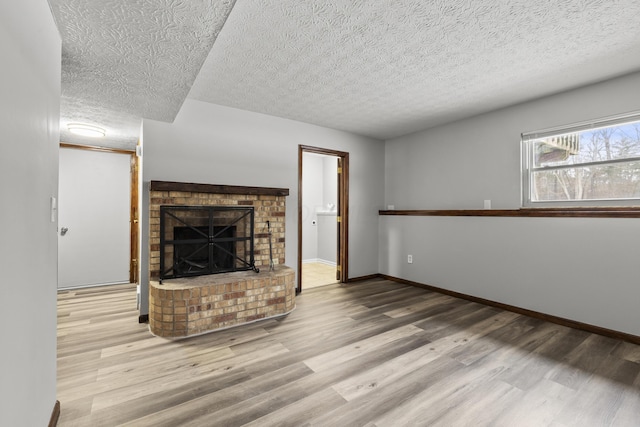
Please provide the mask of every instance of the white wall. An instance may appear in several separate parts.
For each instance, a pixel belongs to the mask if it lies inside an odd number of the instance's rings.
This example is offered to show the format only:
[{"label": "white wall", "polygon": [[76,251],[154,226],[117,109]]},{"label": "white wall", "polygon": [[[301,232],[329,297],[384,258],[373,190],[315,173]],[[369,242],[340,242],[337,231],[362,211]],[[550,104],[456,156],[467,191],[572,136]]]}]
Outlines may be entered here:
[{"label": "white wall", "polygon": [[[143,122],[144,144],[144,162],[143,179],[145,183],[143,198],[142,226],[143,242],[148,242],[148,182],[152,180],[178,181],[200,183],[289,188],[290,194],[287,199],[286,230],[286,264],[295,268],[297,263],[298,144],[350,152],[350,233],[349,276],[354,277],[378,273],[378,210],[383,207],[383,192],[384,142],[348,133],[290,120],[214,105],[187,99],[173,124],[147,120]],[[148,245],[143,243],[141,264],[144,269],[141,275],[142,297],[141,314],[147,314]]]},{"label": "white wall", "polygon": [[[337,259],[337,225],[336,221],[337,199],[337,157],[305,152],[303,156],[303,196],[302,219],[303,240],[302,255],[303,262],[325,261],[335,264]],[[328,216],[329,204],[333,204],[333,212]]]},{"label": "white wall", "polygon": [[302,229],[303,237],[302,258],[303,262],[308,261],[315,261],[318,257],[318,243],[317,210],[322,207],[323,199],[323,185],[324,181],[323,170],[323,158],[313,153],[303,153],[303,182],[302,186],[303,190],[302,219]]},{"label": "white wall", "polygon": [[317,246],[317,255],[318,261],[336,265],[337,261],[337,213],[334,211],[329,212],[325,211],[320,211],[317,215],[318,243]]},{"label": "white wall", "polygon": [[[409,217],[387,217],[380,219],[380,272],[386,274],[640,336],[640,285],[640,219]],[[493,208],[515,209],[520,207],[520,133],[633,111],[640,111],[640,73],[628,76],[457,122],[386,142],[385,175],[385,205],[392,204],[398,209],[482,209],[484,199],[491,199]],[[406,255],[414,254],[414,264],[406,264]]]},{"label": "white wall", "polygon": [[61,42],[47,2],[43,0],[0,1],[0,56],[3,62],[0,81],[0,131],[0,194],[2,198],[0,221],[3,225],[0,241],[0,255],[3,284],[0,288],[0,321],[3,327],[0,361],[0,426],[47,426],[56,400],[56,305],[57,249],[56,222],[50,219],[50,197],[57,197]]},{"label": "white wall", "polygon": [[[337,217],[338,187],[337,158],[325,156],[323,159],[323,188],[322,209],[317,215],[318,243],[318,260],[335,264],[337,261]],[[333,209],[328,206],[333,204]]]},{"label": "white wall", "polygon": [[[329,210],[328,205],[331,204],[337,206],[338,182],[338,175],[337,171],[338,157],[324,156],[322,159],[323,169],[322,173],[323,179],[323,186],[322,190],[323,194],[322,201],[324,210]],[[334,210],[338,208],[334,207]]]}]

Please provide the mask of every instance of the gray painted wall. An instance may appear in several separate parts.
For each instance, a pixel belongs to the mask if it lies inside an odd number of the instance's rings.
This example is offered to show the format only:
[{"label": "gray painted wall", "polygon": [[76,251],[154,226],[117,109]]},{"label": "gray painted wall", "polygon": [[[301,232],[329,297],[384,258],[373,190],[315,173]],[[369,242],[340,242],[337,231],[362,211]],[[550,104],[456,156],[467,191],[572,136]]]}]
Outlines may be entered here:
[{"label": "gray painted wall", "polygon": [[[386,274],[628,333],[640,335],[640,285],[640,219],[410,217],[380,217],[380,272]],[[468,119],[386,142],[385,171],[385,205],[392,204],[397,209],[482,209],[484,199],[492,199],[492,208],[520,208],[520,133],[633,111],[640,110],[640,73],[620,78]],[[414,264],[407,264],[407,254],[414,255]]]},{"label": "gray painted wall", "polygon": [[0,355],[0,426],[47,426],[56,400],[56,306],[57,274],[57,222],[51,220],[50,197],[57,197],[58,167],[61,42],[47,2],[38,0],[0,2],[0,55],[4,64],[0,81],[0,130],[3,140],[0,144],[0,193],[3,199],[0,220],[3,225],[0,253],[4,286],[0,286],[0,321],[3,326],[2,349]]},{"label": "gray painted wall", "polygon": [[[148,242],[148,182],[152,180],[179,181],[201,183],[290,188],[290,195],[287,199],[286,232],[286,264],[295,268],[297,263],[298,148],[299,144],[350,152],[350,236],[349,277],[378,273],[378,210],[383,207],[383,192],[384,142],[348,133],[299,122],[191,100],[187,100],[172,124],[148,120],[143,121],[144,145],[142,231],[142,242]],[[141,314],[147,314],[148,247],[143,243],[141,261]]]}]

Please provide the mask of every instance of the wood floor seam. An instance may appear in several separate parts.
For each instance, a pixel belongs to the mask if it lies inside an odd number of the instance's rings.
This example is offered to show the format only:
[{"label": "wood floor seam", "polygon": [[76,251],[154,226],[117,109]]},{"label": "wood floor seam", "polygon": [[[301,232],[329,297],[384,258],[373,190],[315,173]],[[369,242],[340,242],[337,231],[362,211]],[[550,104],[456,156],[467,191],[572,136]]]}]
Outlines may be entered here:
[{"label": "wood floor seam", "polygon": [[138,324],[135,287],[118,285],[58,292],[58,369],[57,396],[61,408],[57,426],[154,426],[254,426],[391,426],[469,426],[638,427],[640,410],[640,345],[600,335],[384,279],[375,278],[347,284],[332,284],[308,290],[297,297],[297,309],[287,316],[177,341],[152,336],[145,325]]}]

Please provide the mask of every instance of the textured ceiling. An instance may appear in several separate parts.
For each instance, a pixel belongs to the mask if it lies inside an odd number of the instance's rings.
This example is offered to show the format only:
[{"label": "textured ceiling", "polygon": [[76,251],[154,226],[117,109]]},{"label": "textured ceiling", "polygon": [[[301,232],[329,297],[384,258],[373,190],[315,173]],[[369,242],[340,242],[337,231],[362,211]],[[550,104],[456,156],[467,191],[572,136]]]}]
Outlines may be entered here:
[{"label": "textured ceiling", "polygon": [[238,0],[191,90],[189,98],[322,125],[383,139],[417,131],[435,125],[640,69],[640,0],[571,0],[567,1],[495,0],[378,0],[369,2],[344,0],[307,1],[291,0]]},{"label": "textured ceiling", "polygon": [[186,97],[386,139],[494,109],[640,70],[640,0],[379,0],[373,1],[333,0],[50,0],[63,40],[62,140],[69,143],[96,143],[78,140],[64,131],[67,122],[74,120],[105,125],[111,138],[102,144],[132,148],[138,138],[141,118],[172,121]]},{"label": "textured ceiling", "polygon": [[[179,110],[198,72],[235,1],[187,0],[49,0],[63,40],[62,66],[61,140],[70,143],[107,145],[118,148],[134,148],[139,137],[142,117],[171,122]],[[99,125],[107,130],[106,141],[75,136],[67,131],[66,123],[79,121]]]}]

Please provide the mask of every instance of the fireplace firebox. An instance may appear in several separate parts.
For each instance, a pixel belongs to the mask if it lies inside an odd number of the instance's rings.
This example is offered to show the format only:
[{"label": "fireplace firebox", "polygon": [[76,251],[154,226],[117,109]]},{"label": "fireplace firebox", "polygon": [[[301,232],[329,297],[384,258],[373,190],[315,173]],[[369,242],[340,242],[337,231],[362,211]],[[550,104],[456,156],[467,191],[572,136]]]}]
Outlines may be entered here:
[{"label": "fireplace firebox", "polygon": [[250,270],[259,271],[254,262],[254,207],[192,206],[160,206],[160,283],[165,279]]}]

